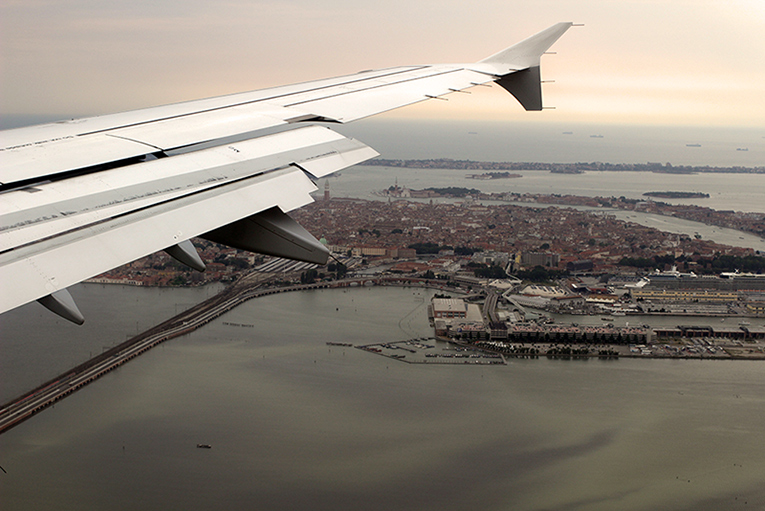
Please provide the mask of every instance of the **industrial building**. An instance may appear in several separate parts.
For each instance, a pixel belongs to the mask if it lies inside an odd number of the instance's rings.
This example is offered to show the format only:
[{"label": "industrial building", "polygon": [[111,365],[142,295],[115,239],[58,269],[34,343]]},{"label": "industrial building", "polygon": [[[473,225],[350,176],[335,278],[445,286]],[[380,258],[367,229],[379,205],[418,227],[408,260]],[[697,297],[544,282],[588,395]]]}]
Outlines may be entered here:
[{"label": "industrial building", "polygon": [[433,313],[433,317],[437,319],[466,318],[467,316],[467,304],[461,299],[456,299],[434,298],[432,301]]},{"label": "industrial building", "polygon": [[705,289],[659,289],[646,287],[642,289],[633,289],[631,292],[633,298],[637,300],[667,301],[678,302],[719,303],[726,303],[738,301],[740,296],[738,292],[734,291],[711,290]]},{"label": "industrial building", "polygon": [[560,260],[559,254],[547,252],[543,253],[537,252],[523,252],[521,255],[521,259],[520,263],[525,267],[533,267],[537,266],[550,267],[557,267]]}]

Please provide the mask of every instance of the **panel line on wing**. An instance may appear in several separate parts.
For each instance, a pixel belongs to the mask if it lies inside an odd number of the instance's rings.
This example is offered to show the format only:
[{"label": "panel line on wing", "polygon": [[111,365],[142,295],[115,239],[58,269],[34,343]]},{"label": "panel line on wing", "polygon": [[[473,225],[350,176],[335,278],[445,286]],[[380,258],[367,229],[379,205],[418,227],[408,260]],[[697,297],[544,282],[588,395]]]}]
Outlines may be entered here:
[{"label": "panel line on wing", "polygon": [[299,105],[348,95],[398,85],[409,82],[428,79],[435,77],[442,76],[457,72],[463,71],[463,68],[458,68],[431,74],[423,76],[419,76],[391,83],[386,83],[360,89],[356,90],[345,91],[319,98],[314,98],[293,103],[286,104],[285,107],[291,107]]},{"label": "panel line on wing", "polygon": [[[234,107],[272,101],[296,95],[319,91],[348,85],[397,75],[418,71],[432,66],[412,66],[404,69],[396,68],[397,70],[384,74],[372,76],[365,76],[359,79],[344,81],[307,89],[302,89],[291,92],[278,94],[239,102],[226,104],[219,106],[206,109],[192,111],[165,117],[160,117],[149,120],[127,124],[108,127],[88,132],[79,133],[75,136],[84,136],[102,133],[107,133],[113,130],[149,124],[156,122],[181,118],[214,111],[223,110]],[[233,95],[247,94],[249,93],[238,93]]]},{"label": "panel line on wing", "polygon": [[[122,136],[112,133],[107,133],[104,135],[114,138],[116,138],[145,145],[148,147],[155,149],[159,151],[163,151],[166,149],[141,140],[134,139],[129,137]],[[151,154],[150,152],[146,154]]]}]

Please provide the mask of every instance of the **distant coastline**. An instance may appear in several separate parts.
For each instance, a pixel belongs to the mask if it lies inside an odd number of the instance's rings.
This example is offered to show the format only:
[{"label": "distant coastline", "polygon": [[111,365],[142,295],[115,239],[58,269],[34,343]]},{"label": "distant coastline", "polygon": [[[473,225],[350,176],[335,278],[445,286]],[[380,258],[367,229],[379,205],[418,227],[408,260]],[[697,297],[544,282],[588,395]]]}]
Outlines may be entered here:
[{"label": "distant coastline", "polygon": [[[403,160],[378,158],[367,161],[362,165],[423,169],[427,168],[442,169],[493,171],[513,171],[528,170],[576,174],[588,171],[677,173],[678,174],[707,173],[732,173],[765,174],[765,166],[752,167],[736,166],[728,167],[706,166],[690,166],[666,164],[649,162],[645,163],[609,163],[597,162],[555,163],[533,162],[498,162],[463,160],[457,160],[445,158],[429,159],[409,159]],[[483,174],[471,174],[471,176],[483,176],[491,173]],[[484,176],[476,179],[490,179]]]},{"label": "distant coastline", "polygon": [[708,198],[711,196],[709,194],[700,192],[692,192],[670,191],[654,191],[652,192],[647,192],[643,193],[644,196],[664,198],[678,199],[695,198]]}]

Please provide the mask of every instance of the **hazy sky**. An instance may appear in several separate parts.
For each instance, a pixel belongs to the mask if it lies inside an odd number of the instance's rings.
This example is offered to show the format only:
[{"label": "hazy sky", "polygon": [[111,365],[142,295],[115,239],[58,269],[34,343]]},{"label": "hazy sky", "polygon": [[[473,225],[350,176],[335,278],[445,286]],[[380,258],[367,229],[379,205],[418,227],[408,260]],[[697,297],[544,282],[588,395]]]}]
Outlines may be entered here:
[{"label": "hazy sky", "polygon": [[91,115],[212,96],[396,65],[477,61],[561,20],[586,24],[572,29],[551,49],[558,54],[543,57],[543,78],[557,81],[544,86],[545,103],[558,109],[526,115],[518,104],[500,88],[479,88],[472,94],[404,109],[388,115],[443,118],[512,119],[527,115],[535,122],[575,122],[765,127],[765,0],[485,0],[473,3],[451,0],[355,0],[183,0],[3,0],[0,9],[0,114]]}]

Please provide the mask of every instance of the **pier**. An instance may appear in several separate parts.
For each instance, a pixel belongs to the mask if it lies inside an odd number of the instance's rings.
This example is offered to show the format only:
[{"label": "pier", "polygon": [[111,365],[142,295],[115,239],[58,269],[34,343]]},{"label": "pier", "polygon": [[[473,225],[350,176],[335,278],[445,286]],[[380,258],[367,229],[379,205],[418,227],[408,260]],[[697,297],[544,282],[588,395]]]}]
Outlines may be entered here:
[{"label": "pier", "polygon": [[446,341],[438,345],[435,339],[418,338],[402,341],[356,346],[360,350],[379,355],[410,364],[451,364],[474,365],[505,365],[506,361],[502,355],[493,350],[486,350],[476,346],[471,346],[451,341]]}]

